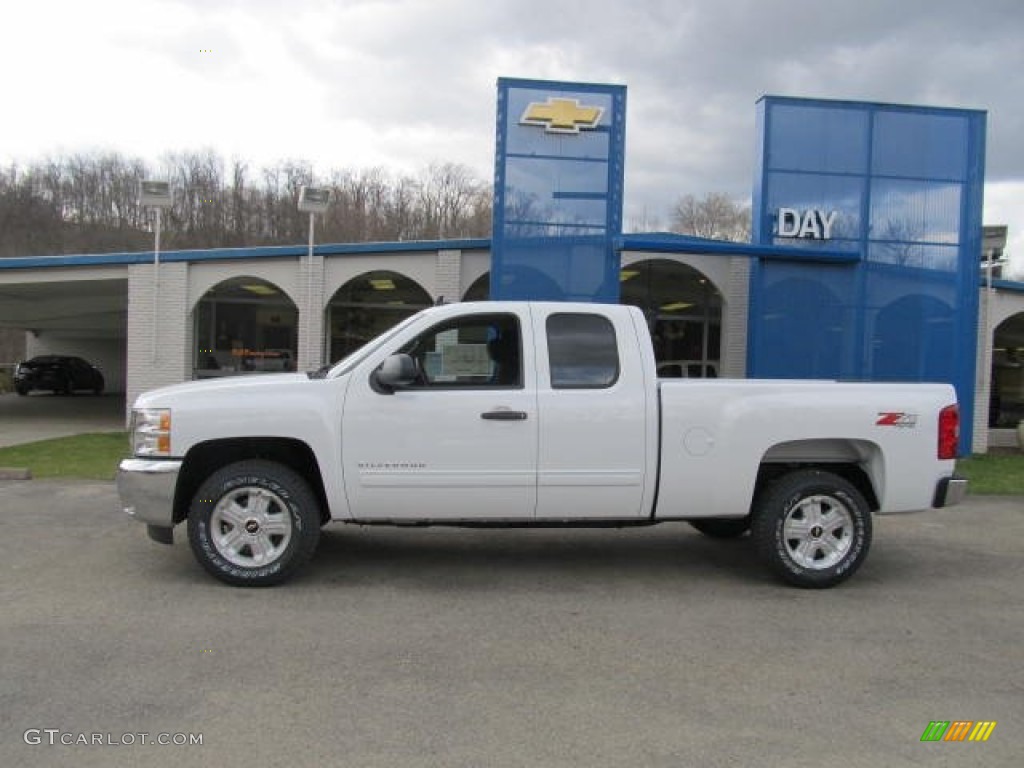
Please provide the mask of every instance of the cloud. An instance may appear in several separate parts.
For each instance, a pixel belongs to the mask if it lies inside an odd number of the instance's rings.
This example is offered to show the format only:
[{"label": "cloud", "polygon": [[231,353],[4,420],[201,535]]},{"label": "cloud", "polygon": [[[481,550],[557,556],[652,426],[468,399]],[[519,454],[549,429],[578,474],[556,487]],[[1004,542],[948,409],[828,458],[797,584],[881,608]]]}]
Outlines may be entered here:
[{"label": "cloud", "polygon": [[1015,182],[996,182],[986,185],[985,196],[985,225],[1008,225],[1008,237],[1005,252],[1009,262],[1003,272],[1009,279],[1024,280],[1024,204],[1024,180]]},{"label": "cloud", "polygon": [[260,164],[284,157],[304,157],[318,168],[379,166],[410,173],[435,160],[465,163],[486,179],[492,172],[495,82],[501,76],[622,83],[628,86],[627,220],[643,211],[663,218],[679,195],[721,192],[742,200],[751,194],[755,103],[763,93],[988,109],[988,180],[1001,183],[1024,180],[1024,100],[1013,82],[1024,66],[1024,4],[1011,0],[970,4],[957,0],[862,0],[858,3],[740,0],[588,0],[334,0],[103,0],[70,2],[20,4],[9,16],[0,66],[19,75],[6,81],[4,100],[20,116],[6,126],[0,161],[99,145],[155,158],[167,150],[207,147]]}]

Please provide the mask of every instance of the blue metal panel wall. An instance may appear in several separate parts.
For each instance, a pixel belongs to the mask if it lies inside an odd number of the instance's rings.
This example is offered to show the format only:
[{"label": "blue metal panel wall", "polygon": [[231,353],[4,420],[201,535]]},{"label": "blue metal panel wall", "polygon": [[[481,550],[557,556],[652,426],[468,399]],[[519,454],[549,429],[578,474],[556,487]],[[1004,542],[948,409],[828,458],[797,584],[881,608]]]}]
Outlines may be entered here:
[{"label": "blue metal panel wall", "polygon": [[[759,148],[755,185],[754,242],[796,247],[792,261],[757,260],[752,271],[748,372],[761,377],[814,377],[898,381],[943,381],[955,384],[964,416],[960,451],[969,452],[974,391],[978,286],[986,113],[978,111],[767,97],[758,102]],[[780,237],[778,211],[782,210],[836,212],[827,241]],[[823,267],[800,260],[799,253],[825,247],[849,251],[859,258],[848,266]]]},{"label": "blue metal panel wall", "polygon": [[498,94],[494,215],[490,296],[495,299],[537,299],[617,302],[619,298],[618,259],[612,240],[621,234],[625,120],[625,87],[502,78],[498,82]]}]

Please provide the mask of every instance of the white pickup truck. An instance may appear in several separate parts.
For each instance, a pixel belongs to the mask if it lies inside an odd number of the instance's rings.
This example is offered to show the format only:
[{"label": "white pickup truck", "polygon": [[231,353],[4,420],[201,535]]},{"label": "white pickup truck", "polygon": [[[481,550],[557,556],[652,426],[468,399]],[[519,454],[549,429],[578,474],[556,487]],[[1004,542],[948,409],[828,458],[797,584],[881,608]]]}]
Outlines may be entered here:
[{"label": "white pickup truck", "polygon": [[872,536],[872,512],[902,512],[957,504],[966,492],[966,481],[953,476],[960,420],[952,386],[936,384],[841,383],[822,381],[698,379],[659,381],[645,317],[628,306],[560,303],[488,302],[436,306],[413,316],[327,370],[185,383],[140,395],[132,411],[133,457],[121,463],[117,479],[123,507],[158,541],[171,544],[174,525],[186,521],[193,554],[210,573],[229,584],[261,586],[283,582],[311,557],[326,522],[403,525],[619,527],[684,520],[711,537],[732,537],[751,532],[752,548],[779,577],[800,587],[830,587],[849,577],[867,556]]}]

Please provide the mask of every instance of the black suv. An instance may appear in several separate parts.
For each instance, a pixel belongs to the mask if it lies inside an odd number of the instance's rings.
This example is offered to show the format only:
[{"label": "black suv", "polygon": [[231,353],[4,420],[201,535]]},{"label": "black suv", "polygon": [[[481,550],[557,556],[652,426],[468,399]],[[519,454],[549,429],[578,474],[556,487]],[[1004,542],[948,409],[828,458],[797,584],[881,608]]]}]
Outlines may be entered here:
[{"label": "black suv", "polygon": [[36,357],[18,364],[14,374],[14,387],[19,395],[26,395],[33,390],[50,390],[64,394],[70,394],[77,390],[89,390],[96,394],[101,394],[104,388],[104,379],[99,370],[82,358],[71,356],[45,355]]}]

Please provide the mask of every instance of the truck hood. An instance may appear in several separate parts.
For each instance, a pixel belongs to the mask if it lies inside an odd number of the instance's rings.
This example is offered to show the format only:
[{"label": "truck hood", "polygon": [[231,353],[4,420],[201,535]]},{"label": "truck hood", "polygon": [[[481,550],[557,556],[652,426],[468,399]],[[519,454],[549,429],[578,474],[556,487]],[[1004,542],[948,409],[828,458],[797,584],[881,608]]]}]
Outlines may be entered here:
[{"label": "truck hood", "polygon": [[309,378],[304,372],[230,377],[193,382],[165,387],[144,393],[135,401],[134,408],[165,408],[171,411],[171,456],[184,457],[193,446],[209,441],[251,438],[289,439],[306,444],[320,455],[330,455],[337,442],[335,432],[348,377]]},{"label": "truck hood", "polygon": [[201,401],[217,400],[260,399],[271,397],[276,393],[293,392],[298,388],[305,386],[314,386],[324,381],[309,378],[306,373],[280,373],[222,377],[167,386],[145,392],[136,399],[134,408],[173,407],[180,404]]}]

